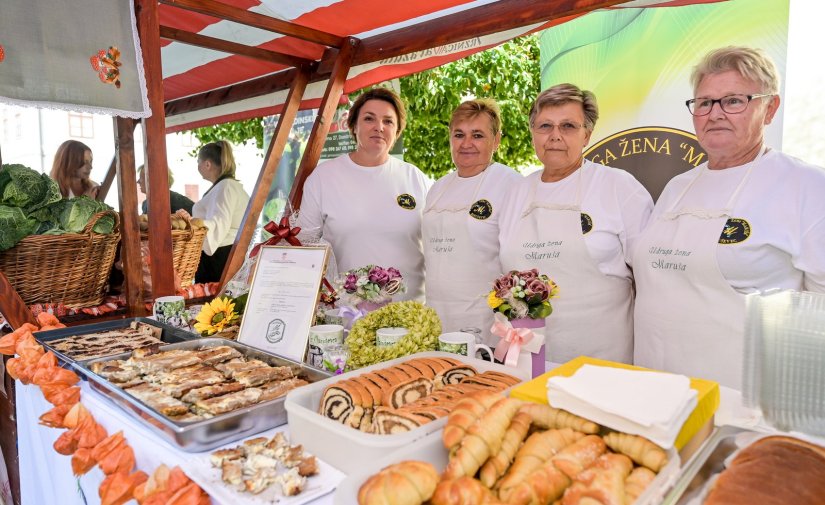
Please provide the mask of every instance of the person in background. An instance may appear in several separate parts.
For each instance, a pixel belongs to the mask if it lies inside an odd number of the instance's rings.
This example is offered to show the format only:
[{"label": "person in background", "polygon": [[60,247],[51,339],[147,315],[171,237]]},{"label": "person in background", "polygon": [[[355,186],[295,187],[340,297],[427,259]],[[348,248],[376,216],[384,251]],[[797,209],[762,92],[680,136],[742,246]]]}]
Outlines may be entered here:
[{"label": "person in background", "polygon": [[59,146],[54,159],[50,176],[57,182],[63,197],[68,198],[79,196],[87,196],[93,199],[97,198],[100,185],[90,179],[93,158],[91,149],[83,143],[73,140],[68,140]]},{"label": "person in background", "polygon": [[249,196],[235,176],[236,167],[231,145],[226,141],[217,141],[202,146],[198,153],[198,171],[204,179],[212,183],[201,199],[193,205],[192,212],[193,217],[202,219],[208,230],[205,238],[200,261],[194,280],[199,283],[220,281],[223,270],[245,214],[249,200]]},{"label": "person in background", "polygon": [[673,178],[665,187],[632,257],[637,286],[635,314],[635,362],[639,365],[717,381],[725,386],[741,389],[744,344],[745,294],[774,288],[825,292],[825,171],[766,146],[763,131],[771,123],[779,107],[780,80],[775,64],[760,50],[744,47],[727,47],[709,52],[696,66],[691,77],[694,94],[686,103],[700,144],[707,154],[707,163]]},{"label": "person in background", "polygon": [[652,198],[645,188],[628,172],[594,163],[583,158],[583,151],[589,142],[598,117],[598,108],[595,95],[572,84],[559,84],[540,93],[530,111],[529,123],[534,149],[544,169],[527,176],[507,201],[500,225],[501,271],[536,269],[554,280],[559,288],[559,295],[552,303],[554,310],[545,324],[547,360],[562,363],[582,355],[628,363],[633,359],[633,274],[629,265],[631,251],[653,208]]},{"label": "person in background", "polygon": [[499,268],[499,215],[505,196],[522,177],[511,168],[493,161],[493,156],[501,141],[501,120],[499,105],[492,99],[466,100],[453,113],[450,124],[450,142],[452,158],[457,170],[438,179],[428,193],[423,218],[423,235],[426,278],[426,302],[438,312],[444,332],[458,331],[463,327],[478,327],[486,344],[495,346],[490,330],[493,320],[493,312],[487,304],[486,298],[494,279],[501,275]]},{"label": "person in background", "polygon": [[375,88],[360,95],[353,104],[348,117],[348,125],[356,144],[355,151],[319,164],[307,179],[297,224],[304,230],[319,235],[331,243],[340,273],[371,264],[399,269],[407,284],[407,292],[397,296],[395,300],[423,300],[424,262],[421,239],[422,210],[429,183],[427,177],[415,166],[392,157],[389,152],[406,125],[406,111],[400,98],[391,89]]},{"label": "person in background", "polygon": [[[184,210],[191,215],[192,213],[194,202],[187,197],[170,189],[170,213],[174,213],[178,210]],[[146,196],[146,181],[145,166],[141,165],[138,169],[138,185],[142,193]],[[168,168],[168,184],[171,189],[174,181],[172,170]],[[148,214],[148,198],[142,202],[142,214]]]}]

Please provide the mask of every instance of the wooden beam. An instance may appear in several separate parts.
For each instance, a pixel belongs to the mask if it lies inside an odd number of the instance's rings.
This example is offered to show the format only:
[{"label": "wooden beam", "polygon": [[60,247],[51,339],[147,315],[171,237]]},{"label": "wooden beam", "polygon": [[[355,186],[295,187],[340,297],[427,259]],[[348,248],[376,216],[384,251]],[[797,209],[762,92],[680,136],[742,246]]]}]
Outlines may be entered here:
[{"label": "wooden beam", "polygon": [[296,77],[298,72],[293,68],[288,70],[217,89],[196,95],[167,102],[165,106],[165,115],[170,116],[195,111],[214,106],[265,95],[287,89]]},{"label": "wooden beam", "polygon": [[286,35],[322,45],[339,47],[344,44],[344,38],[340,36],[292,23],[225,4],[220,2],[207,0],[159,0],[160,3],[203,14]]},{"label": "wooden beam", "polygon": [[146,184],[150,221],[148,236],[151,264],[152,292],[154,297],[175,294],[172,254],[170,208],[167,162],[166,158],[165,127],[160,48],[158,6],[157,0],[134,0],[138,32],[140,37],[148,95],[149,106],[153,112],[152,116],[143,120]]},{"label": "wooden beam", "polygon": [[349,38],[347,44],[343,46],[334,65],[314,124],[290,193],[290,200],[295,211],[299,209],[303,193],[303,186],[307,178],[312,172],[317,164],[332,121],[334,117],[352,61],[353,56],[359,44],[358,39]]},{"label": "wooden beam", "polygon": [[297,75],[294,80],[273,136],[268,147],[264,162],[235,241],[232,248],[221,279],[221,286],[225,285],[237,272],[242,266],[262,210],[268,196],[270,188],[275,177],[304,93],[310,76],[310,71],[308,67],[298,69]]},{"label": "wooden beam", "polygon": [[104,202],[110,189],[116,174],[117,155],[115,154],[113,157],[108,170],[103,180],[100,185],[96,199],[98,201]]},{"label": "wooden beam", "polygon": [[282,64],[292,67],[309,64],[311,60],[251,46],[186,31],[161,25],[159,29],[160,37],[199,47],[210,49],[227,53],[240,55],[273,63]]},{"label": "wooden beam", "polygon": [[115,128],[115,139],[118,183],[119,193],[119,204],[121,219],[121,244],[120,257],[123,267],[126,302],[128,314],[132,317],[147,315],[143,301],[143,281],[139,226],[134,141],[134,131],[138,121],[126,118],[115,117],[113,120]]},{"label": "wooden beam", "polygon": [[510,0],[492,3],[371,37],[362,40],[351,65],[356,66],[411,53],[529,25],[568,16],[585,13],[595,9],[608,7],[625,2],[626,0]]}]

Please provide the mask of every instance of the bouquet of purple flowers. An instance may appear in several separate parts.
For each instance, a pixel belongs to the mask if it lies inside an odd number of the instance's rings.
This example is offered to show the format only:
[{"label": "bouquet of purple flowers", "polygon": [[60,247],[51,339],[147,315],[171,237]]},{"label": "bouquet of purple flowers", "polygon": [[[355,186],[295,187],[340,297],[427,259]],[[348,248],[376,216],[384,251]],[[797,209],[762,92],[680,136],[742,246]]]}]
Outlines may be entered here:
[{"label": "bouquet of purple flowers", "polygon": [[406,288],[402,275],[397,269],[392,267],[385,268],[375,265],[369,265],[355,269],[350,270],[340,275],[340,283],[342,291],[348,296],[354,305],[361,302],[382,303],[389,301],[395,294],[405,292]]},{"label": "bouquet of purple flowers", "polygon": [[547,275],[541,274],[535,269],[520,271],[513,270],[494,281],[493,289],[488,294],[488,304],[494,311],[502,314],[509,320],[526,318],[537,319],[543,319],[550,315],[553,309],[549,300],[558,296],[558,286]]}]

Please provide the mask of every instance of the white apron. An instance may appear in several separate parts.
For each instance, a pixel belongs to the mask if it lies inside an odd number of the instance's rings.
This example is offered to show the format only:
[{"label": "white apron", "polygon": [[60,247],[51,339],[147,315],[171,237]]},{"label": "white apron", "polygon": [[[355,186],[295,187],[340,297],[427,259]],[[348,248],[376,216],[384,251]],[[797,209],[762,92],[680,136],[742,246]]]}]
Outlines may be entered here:
[{"label": "white apron", "polygon": [[529,193],[525,207],[513,233],[501,248],[501,265],[506,270],[523,270],[535,268],[555,281],[559,287],[559,297],[552,300],[553,312],[547,319],[545,332],[546,340],[546,356],[549,361],[563,363],[582,355],[627,363],[631,362],[633,355],[632,303],[633,298],[630,280],[603,274],[589,254],[584,238],[581,223],[582,177],[580,167],[578,171],[579,183],[575,202],[572,206],[533,201],[541,178],[537,178]]},{"label": "white apron", "polygon": [[723,209],[690,209],[677,206],[707,168],[703,166],[670,208],[649,225],[640,237],[633,255],[634,275],[637,287],[635,314],[635,342],[634,363],[641,366],[717,381],[724,386],[741,389],[745,312],[745,296],[732,288],[719,269],[717,258],[718,241],[740,192],[764,151],[750,165]]},{"label": "white apron", "polygon": [[[426,260],[426,304],[436,310],[441,320],[443,332],[457,331],[464,327],[475,327],[481,329],[483,342],[488,345],[498,343],[490,334],[493,318],[493,311],[487,304],[487,296],[496,278],[501,276],[497,262],[487,262],[475,251],[469,231],[468,224],[470,207],[477,197],[487,173],[486,169],[480,177],[472,198],[466,205],[451,207],[441,207],[437,203],[449,189],[453,179],[444,185],[444,189],[423,212],[423,242]],[[456,172],[452,177],[458,177]]]}]

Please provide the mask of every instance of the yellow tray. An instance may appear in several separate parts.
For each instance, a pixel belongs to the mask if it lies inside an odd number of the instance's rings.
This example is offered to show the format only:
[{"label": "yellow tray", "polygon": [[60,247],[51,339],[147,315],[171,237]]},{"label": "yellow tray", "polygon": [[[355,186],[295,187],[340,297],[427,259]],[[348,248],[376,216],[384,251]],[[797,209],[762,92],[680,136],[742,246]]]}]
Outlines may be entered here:
[{"label": "yellow tray", "polygon": [[[720,403],[720,393],[718,383],[703,379],[691,378],[690,386],[698,392],[697,405],[684,424],[675,442],[675,447],[680,450],[711,420]],[[510,397],[541,403],[548,403],[546,387],[547,381],[551,376],[572,376],[582,365],[587,364],[635,370],[649,370],[641,367],[583,356],[580,356],[528,382],[523,383],[513,388],[510,393]]]}]

